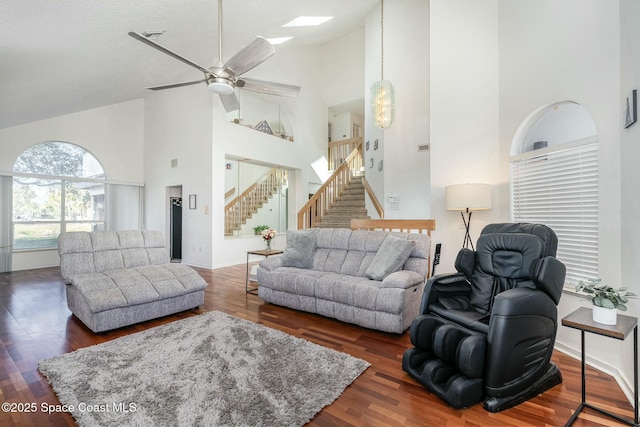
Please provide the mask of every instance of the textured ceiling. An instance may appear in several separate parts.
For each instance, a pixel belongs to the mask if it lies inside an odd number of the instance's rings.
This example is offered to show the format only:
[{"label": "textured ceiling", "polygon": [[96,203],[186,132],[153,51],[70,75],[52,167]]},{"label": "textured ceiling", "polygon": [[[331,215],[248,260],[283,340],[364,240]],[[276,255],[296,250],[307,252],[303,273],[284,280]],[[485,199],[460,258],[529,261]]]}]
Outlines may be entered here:
[{"label": "textured ceiling", "polygon": [[[143,87],[201,78],[201,73],[127,36],[128,31],[164,30],[165,34],[156,41],[192,60],[206,66],[213,65],[217,59],[217,1],[212,0],[3,0],[0,9],[0,128],[6,127],[142,97],[147,93]],[[314,44],[321,44],[363,26],[367,14],[379,4],[379,0],[226,0],[223,4],[223,60],[227,59],[257,35],[265,37],[290,36],[296,37],[284,45],[276,46],[276,50]],[[300,15],[336,16],[333,20],[319,27],[295,28],[280,28],[283,24]]]}]

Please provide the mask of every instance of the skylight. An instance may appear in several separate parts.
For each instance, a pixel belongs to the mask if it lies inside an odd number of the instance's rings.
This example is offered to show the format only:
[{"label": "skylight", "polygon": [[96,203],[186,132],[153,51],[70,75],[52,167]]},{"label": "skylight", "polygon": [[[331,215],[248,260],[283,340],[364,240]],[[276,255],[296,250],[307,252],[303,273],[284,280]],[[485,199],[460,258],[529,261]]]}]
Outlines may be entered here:
[{"label": "skylight", "polygon": [[283,27],[295,27],[312,26],[316,26],[324,23],[334,18],[333,17],[313,16],[299,16],[293,20],[283,25]]},{"label": "skylight", "polygon": [[293,38],[294,37],[280,37],[276,38],[268,38],[267,40],[270,44],[274,45],[278,45],[284,43],[289,40]]}]

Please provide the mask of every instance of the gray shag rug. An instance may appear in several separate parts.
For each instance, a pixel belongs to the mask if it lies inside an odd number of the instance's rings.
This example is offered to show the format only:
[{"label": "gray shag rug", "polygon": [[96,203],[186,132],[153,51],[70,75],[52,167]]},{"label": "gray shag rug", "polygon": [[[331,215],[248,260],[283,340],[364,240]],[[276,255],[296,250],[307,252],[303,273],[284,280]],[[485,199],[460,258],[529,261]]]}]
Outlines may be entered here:
[{"label": "gray shag rug", "polygon": [[369,366],[368,362],[255,323],[214,311],[174,322],[39,362],[39,370],[49,381],[64,407],[53,409],[69,411],[80,426],[302,426],[325,406],[331,403]]}]

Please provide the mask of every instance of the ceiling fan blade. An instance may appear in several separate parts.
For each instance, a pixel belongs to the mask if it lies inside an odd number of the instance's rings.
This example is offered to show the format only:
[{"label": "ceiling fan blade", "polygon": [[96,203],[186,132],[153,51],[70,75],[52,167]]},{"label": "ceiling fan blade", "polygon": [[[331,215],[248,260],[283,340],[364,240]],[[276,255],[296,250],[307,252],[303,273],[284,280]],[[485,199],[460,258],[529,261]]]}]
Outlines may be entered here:
[{"label": "ceiling fan blade", "polygon": [[288,97],[296,97],[301,89],[299,86],[272,82],[248,78],[243,78],[236,82],[237,87],[255,92]]},{"label": "ceiling fan blade", "polygon": [[228,95],[220,95],[220,98],[224,108],[225,108],[226,112],[229,112],[234,111],[239,109],[239,102],[235,94],[236,93],[232,93]]},{"label": "ceiling fan blade", "polygon": [[210,70],[184,57],[161,45],[146,37],[141,34],[134,32],[127,33],[132,37],[180,61],[184,63],[201,71],[206,74],[212,74]]},{"label": "ceiling fan blade", "polygon": [[240,50],[231,58],[226,62],[223,68],[230,69],[234,72],[236,77],[241,75],[254,68],[276,53],[275,50],[271,44],[265,39],[258,36],[251,43]]},{"label": "ceiling fan blade", "polygon": [[143,89],[154,90],[152,91],[169,89],[180,87],[203,83],[206,81],[204,80],[196,80],[198,81],[194,81],[179,83],[169,84],[165,85],[149,87],[146,87]]}]

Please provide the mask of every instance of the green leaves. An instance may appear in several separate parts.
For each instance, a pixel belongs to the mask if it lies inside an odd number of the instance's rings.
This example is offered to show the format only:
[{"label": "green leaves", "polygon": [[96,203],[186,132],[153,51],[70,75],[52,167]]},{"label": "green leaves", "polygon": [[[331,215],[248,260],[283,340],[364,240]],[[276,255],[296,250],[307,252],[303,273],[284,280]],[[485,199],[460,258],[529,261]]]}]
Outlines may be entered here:
[{"label": "green leaves", "polygon": [[614,288],[608,285],[602,283],[601,278],[590,279],[585,282],[581,280],[575,287],[576,292],[583,292],[592,296],[591,300],[594,305],[610,309],[617,309],[621,311],[627,311],[626,303],[628,303],[629,299],[637,296],[634,292],[627,291],[627,287]]}]

